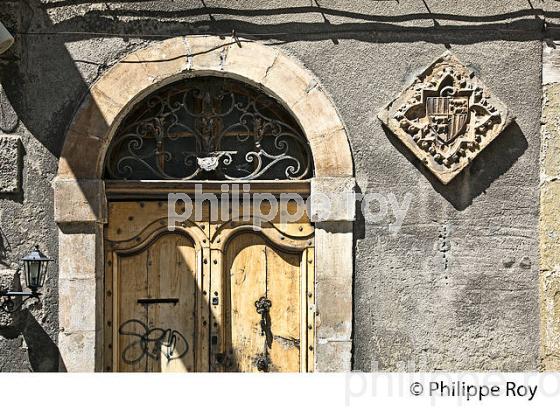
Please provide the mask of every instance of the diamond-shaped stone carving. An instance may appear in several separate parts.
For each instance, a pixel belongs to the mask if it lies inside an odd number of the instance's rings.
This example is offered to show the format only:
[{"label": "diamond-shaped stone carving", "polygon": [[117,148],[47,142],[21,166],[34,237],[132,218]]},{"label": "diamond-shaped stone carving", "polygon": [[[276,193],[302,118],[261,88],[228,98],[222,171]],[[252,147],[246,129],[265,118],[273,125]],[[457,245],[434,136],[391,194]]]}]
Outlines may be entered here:
[{"label": "diamond-shaped stone carving", "polygon": [[381,110],[378,117],[427,167],[442,183],[447,184],[458,174],[492,141],[509,125],[513,118],[504,103],[490,93],[483,83],[464,65],[450,53],[446,53],[435,61],[406,89],[394,100]]}]

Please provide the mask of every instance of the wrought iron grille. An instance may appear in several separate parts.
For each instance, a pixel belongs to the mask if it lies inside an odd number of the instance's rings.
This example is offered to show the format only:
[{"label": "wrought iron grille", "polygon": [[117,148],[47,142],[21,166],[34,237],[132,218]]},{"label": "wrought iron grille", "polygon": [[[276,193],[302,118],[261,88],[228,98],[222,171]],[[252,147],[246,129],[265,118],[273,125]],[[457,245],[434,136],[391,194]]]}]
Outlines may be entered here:
[{"label": "wrought iron grille", "polygon": [[168,179],[179,180],[302,180],[312,176],[312,156],[306,140],[299,126],[280,104],[253,87],[238,81],[216,77],[201,77],[176,82],[159,90],[142,101],[126,117],[117,132],[108,150],[105,169],[107,179],[150,180]]}]

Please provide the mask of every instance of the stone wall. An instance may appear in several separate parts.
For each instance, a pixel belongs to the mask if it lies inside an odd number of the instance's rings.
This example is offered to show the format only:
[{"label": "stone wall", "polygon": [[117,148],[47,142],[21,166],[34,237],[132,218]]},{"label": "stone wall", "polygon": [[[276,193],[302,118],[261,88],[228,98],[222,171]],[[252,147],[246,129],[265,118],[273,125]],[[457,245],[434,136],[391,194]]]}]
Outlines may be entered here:
[{"label": "stone wall", "polygon": [[[0,58],[1,108],[2,142],[10,147],[19,136],[21,171],[10,165],[12,178],[2,172],[0,199],[0,263],[6,268],[2,276],[12,280],[19,257],[37,243],[51,256],[57,257],[57,227],[54,221],[52,184],[67,128],[85,92],[98,77],[128,53],[162,39],[190,33],[236,34],[278,47],[301,62],[318,77],[325,91],[330,94],[348,130],[360,193],[394,194],[399,203],[411,193],[411,204],[398,234],[389,230],[393,215],[378,223],[368,223],[360,212],[355,227],[355,248],[353,368],[363,370],[534,370],[539,368],[539,163],[541,107],[541,55],[545,18],[555,18],[554,10],[543,13],[542,2],[511,0],[462,2],[448,1],[292,1],[211,1],[204,4],[194,0],[142,2],[82,2],[74,7],[61,0],[2,1],[0,19],[16,36],[16,45]],[[442,185],[380,123],[375,115],[446,49],[471,68],[516,117],[515,122],[448,185]],[[56,265],[51,269],[42,301],[31,305],[17,318],[2,317],[0,325],[0,371],[53,370],[58,366],[58,278]],[[9,163],[2,156],[0,168]]]},{"label": "stone wall", "polygon": [[559,43],[551,39],[544,44],[543,55],[543,107],[542,118],[541,169],[540,181],[541,191],[540,230],[540,240],[541,246],[540,253],[541,319],[541,355],[543,368],[556,371],[560,370],[560,244],[560,220],[558,216],[560,212],[560,143],[559,118],[558,113],[560,109],[560,55],[557,48]]}]

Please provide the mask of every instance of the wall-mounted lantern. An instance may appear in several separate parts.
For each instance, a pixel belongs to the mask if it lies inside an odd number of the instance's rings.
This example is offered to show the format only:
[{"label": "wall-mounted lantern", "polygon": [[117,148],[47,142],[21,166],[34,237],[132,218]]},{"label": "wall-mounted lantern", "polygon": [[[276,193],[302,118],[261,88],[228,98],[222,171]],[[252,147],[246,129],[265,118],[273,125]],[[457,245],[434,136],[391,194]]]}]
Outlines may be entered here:
[{"label": "wall-mounted lantern", "polygon": [[[25,281],[27,286],[31,291],[29,292],[0,290],[0,295],[3,299],[0,305],[0,309],[6,312],[11,313],[18,311],[27,300],[31,298],[39,298],[42,294],[38,292],[43,285],[45,280],[49,262],[54,261],[42,253],[37,245],[35,249],[21,259],[24,266]],[[15,298],[22,298],[16,302]]]},{"label": "wall-mounted lantern", "polygon": [[7,50],[11,47],[14,42],[14,38],[13,37],[8,31],[2,23],[0,23],[0,54],[4,53]]}]

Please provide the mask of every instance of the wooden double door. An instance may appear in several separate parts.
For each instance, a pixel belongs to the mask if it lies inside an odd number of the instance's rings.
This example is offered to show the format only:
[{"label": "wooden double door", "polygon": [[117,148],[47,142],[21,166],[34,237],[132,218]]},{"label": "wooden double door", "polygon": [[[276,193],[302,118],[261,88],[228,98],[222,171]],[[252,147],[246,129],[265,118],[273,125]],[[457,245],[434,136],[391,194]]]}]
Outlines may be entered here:
[{"label": "wooden double door", "polygon": [[314,261],[313,226],[304,218],[294,223],[267,222],[258,224],[251,218],[245,221],[219,220],[213,223],[206,209],[197,220],[193,217],[169,229],[167,202],[159,201],[109,202],[109,220],[105,230],[105,301],[104,305],[105,341],[104,363],[106,371],[143,372],[191,372],[202,371],[231,372],[304,372],[313,370],[314,338]]}]

